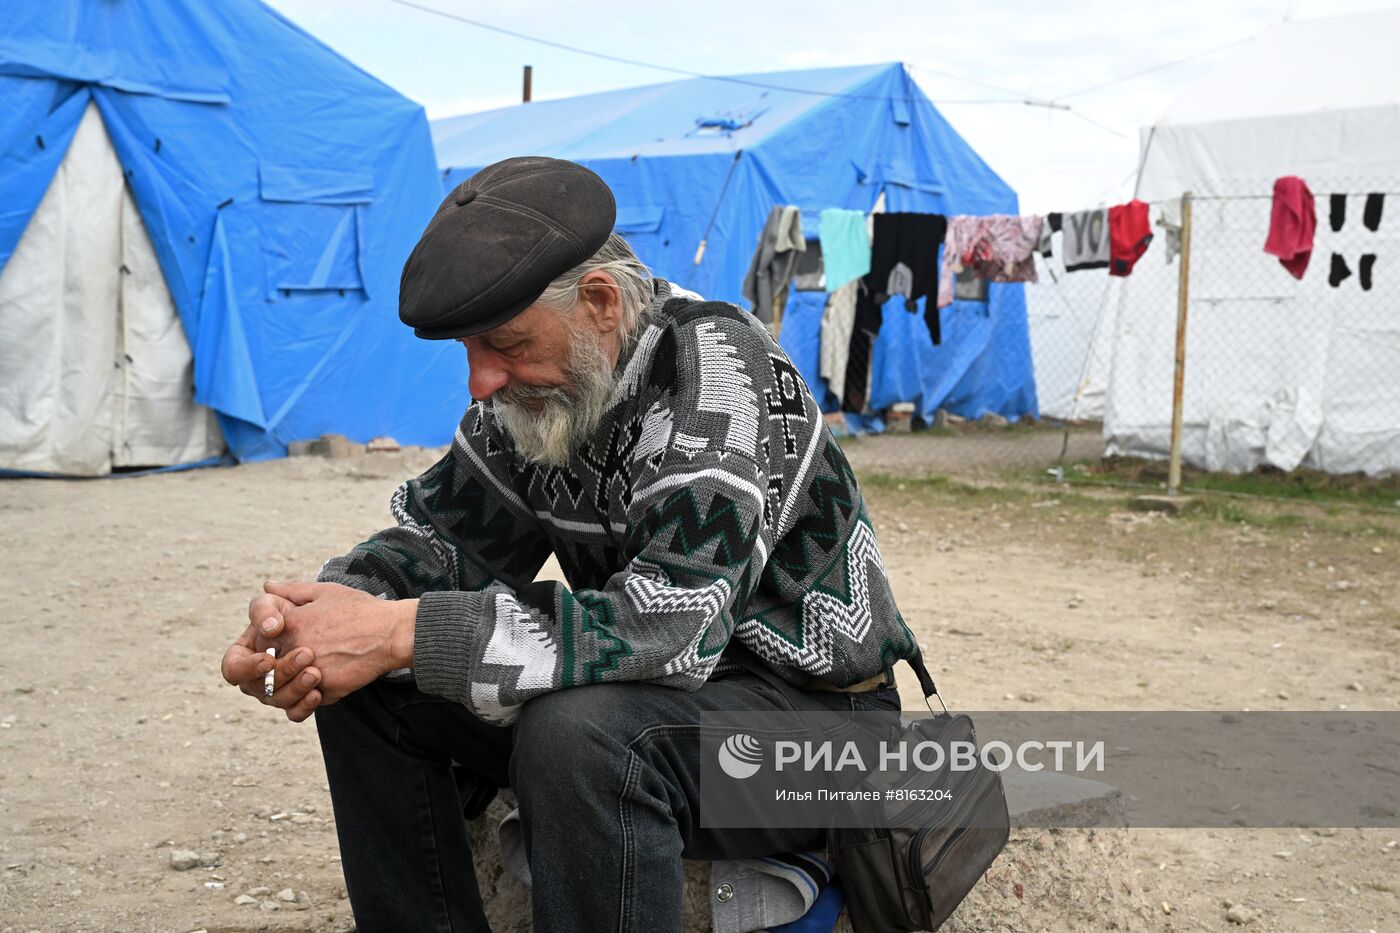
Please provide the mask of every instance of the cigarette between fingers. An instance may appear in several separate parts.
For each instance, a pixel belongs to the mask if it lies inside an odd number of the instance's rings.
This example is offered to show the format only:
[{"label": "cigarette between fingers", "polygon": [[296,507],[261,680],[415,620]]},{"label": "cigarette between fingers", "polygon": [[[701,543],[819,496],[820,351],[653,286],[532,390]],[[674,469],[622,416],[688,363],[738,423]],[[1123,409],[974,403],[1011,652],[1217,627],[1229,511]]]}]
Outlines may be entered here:
[{"label": "cigarette between fingers", "polygon": [[[274,680],[275,676],[273,668],[269,668],[264,677],[264,696],[269,698],[273,696],[274,690]],[[276,651],[275,647],[268,647],[265,653],[275,660],[276,656]]]}]

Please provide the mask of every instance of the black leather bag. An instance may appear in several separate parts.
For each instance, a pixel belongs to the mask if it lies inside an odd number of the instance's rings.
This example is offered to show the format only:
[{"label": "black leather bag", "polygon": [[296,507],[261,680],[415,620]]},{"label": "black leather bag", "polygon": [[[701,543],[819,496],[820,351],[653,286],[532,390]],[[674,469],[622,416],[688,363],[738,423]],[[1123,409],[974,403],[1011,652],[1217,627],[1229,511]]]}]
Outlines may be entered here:
[{"label": "black leather bag", "polygon": [[[831,828],[828,834],[828,855],[842,881],[852,926],[856,933],[899,933],[938,930],[1004,849],[1009,837],[1009,816],[999,772],[988,769],[978,756],[973,770],[955,771],[948,767],[930,773],[914,769],[868,779],[862,787],[880,792],[882,817],[866,828]],[[947,749],[955,741],[977,742],[972,720],[966,716],[945,713],[907,723],[902,738],[911,749],[918,742],[933,741]],[[883,801],[886,790],[894,790],[896,799]]]},{"label": "black leather bag", "polygon": [[[945,751],[941,770],[926,771],[915,768],[879,773],[861,782],[860,789],[876,791],[881,802],[861,812],[872,817],[863,828],[830,827],[826,849],[844,890],[854,933],[903,933],[938,930],[1004,849],[1009,837],[1009,815],[1000,773],[985,767],[980,751],[971,770],[952,770],[950,751],[954,742],[978,742],[970,716],[950,714],[939,696],[942,713],[904,722],[901,738],[911,750],[920,742],[937,742]],[[733,646],[725,653],[745,668],[782,689],[792,689],[742,646]],[[907,660],[917,675],[926,700],[939,695],[920,653]]]}]

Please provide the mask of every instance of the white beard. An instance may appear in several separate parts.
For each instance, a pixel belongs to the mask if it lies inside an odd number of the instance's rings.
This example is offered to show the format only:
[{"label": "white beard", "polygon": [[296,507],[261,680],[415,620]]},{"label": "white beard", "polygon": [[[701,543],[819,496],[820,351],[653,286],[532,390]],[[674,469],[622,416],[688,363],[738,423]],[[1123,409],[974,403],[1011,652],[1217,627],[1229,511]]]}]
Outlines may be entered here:
[{"label": "white beard", "polygon": [[[565,368],[569,386],[517,386],[499,390],[491,396],[493,412],[525,461],[551,466],[564,466],[572,455],[593,435],[606,410],[615,385],[613,367],[603,349],[599,335],[574,328],[571,338],[570,355]],[[541,402],[541,411],[532,411],[522,403],[528,400]]]}]

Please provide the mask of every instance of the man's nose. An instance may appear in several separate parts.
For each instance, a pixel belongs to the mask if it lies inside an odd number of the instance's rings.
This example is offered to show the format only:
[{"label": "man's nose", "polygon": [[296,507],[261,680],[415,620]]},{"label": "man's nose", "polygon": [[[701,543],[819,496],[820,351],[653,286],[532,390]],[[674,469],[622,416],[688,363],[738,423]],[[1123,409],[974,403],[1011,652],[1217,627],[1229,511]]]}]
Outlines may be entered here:
[{"label": "man's nose", "polygon": [[467,349],[469,369],[469,392],[475,400],[484,400],[509,383],[509,376],[505,368],[487,351],[476,349],[468,345]]}]

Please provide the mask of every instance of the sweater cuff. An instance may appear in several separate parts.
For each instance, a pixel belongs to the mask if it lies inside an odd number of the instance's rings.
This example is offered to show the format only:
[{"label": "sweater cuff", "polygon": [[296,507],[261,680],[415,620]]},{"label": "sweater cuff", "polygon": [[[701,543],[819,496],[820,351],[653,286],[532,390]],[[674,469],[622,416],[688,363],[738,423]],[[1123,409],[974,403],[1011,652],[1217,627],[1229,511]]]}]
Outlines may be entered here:
[{"label": "sweater cuff", "polygon": [[415,623],[413,669],[419,690],[471,706],[470,672],[473,661],[472,654],[478,626],[483,622],[487,606],[487,594],[479,591],[440,591],[424,593],[419,599]]}]

